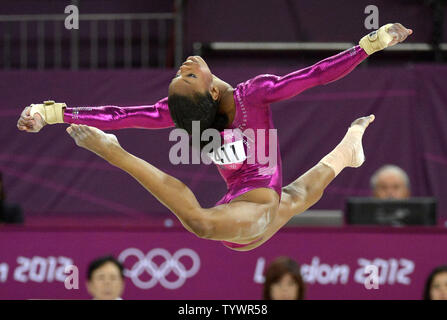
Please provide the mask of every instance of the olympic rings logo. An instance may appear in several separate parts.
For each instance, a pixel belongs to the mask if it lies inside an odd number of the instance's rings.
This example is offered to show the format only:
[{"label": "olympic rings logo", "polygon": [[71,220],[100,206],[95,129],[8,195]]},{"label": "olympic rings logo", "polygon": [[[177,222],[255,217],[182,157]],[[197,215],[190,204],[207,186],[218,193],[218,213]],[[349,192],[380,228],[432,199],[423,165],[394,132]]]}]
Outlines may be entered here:
[{"label": "olympic rings logo", "polygon": [[[131,256],[137,257],[138,261],[133,265],[131,269],[124,269],[124,275],[132,280],[135,286],[142,289],[149,289],[153,287],[159,282],[164,288],[173,290],[181,287],[185,282],[187,278],[191,278],[199,271],[200,265],[200,259],[197,253],[190,249],[184,248],[177,251],[172,255],[166,249],[156,248],[151,250],[146,255],[138,249],[134,248],[128,248],[121,253],[118,257],[119,261],[124,264],[126,259]],[[185,267],[179,260],[183,257],[189,257],[192,261],[192,265],[188,271]],[[151,277],[150,280],[143,281],[139,278],[145,270]],[[177,279],[173,281],[166,280],[166,276],[172,272],[174,272],[177,277]],[[164,261],[161,265],[158,265],[152,261],[157,256],[163,257]]]}]

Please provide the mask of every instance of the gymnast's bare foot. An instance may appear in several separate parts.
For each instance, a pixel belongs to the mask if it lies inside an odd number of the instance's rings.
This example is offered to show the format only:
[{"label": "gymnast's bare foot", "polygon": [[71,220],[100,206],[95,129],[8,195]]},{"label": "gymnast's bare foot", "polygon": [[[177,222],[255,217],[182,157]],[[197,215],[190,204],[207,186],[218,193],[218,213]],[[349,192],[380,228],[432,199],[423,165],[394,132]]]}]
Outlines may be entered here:
[{"label": "gymnast's bare foot", "polygon": [[107,134],[101,130],[97,128],[85,125],[71,124],[66,130],[75,141],[76,145],[95,153],[106,160],[111,162],[111,160],[118,150],[122,150],[122,149],[115,135],[111,134]]},{"label": "gymnast's bare foot", "polygon": [[362,139],[364,132],[371,122],[372,123],[375,118],[374,114],[369,116],[359,118],[353,121],[345,137],[340,144],[345,144],[345,148],[342,149],[347,153],[346,157],[348,160],[347,167],[352,167],[356,168],[362,165],[365,159],[362,143]]},{"label": "gymnast's bare foot", "polygon": [[375,117],[373,114],[369,116],[356,119],[351,125],[341,142],[327,155],[319,162],[333,169],[336,177],[345,167],[351,167],[355,168],[359,167],[364,163],[365,159],[362,143],[362,138],[366,128],[374,121]]},{"label": "gymnast's bare foot", "polygon": [[364,128],[362,129],[365,130],[369,125],[371,123],[375,120],[375,116],[373,115],[368,116],[359,118],[352,122],[351,126],[349,127],[353,127],[354,125],[358,125]]}]

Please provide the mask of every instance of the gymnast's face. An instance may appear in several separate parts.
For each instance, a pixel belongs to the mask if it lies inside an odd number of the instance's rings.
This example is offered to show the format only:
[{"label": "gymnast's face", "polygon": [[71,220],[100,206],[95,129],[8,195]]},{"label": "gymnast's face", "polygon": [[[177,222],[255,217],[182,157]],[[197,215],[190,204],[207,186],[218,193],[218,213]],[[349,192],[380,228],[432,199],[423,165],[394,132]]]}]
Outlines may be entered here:
[{"label": "gymnast's face", "polygon": [[202,93],[210,92],[214,99],[216,87],[213,84],[213,76],[206,62],[199,56],[189,56],[179,69],[176,75],[171,82],[169,86],[169,95],[175,94],[183,96],[191,96],[195,93]]}]

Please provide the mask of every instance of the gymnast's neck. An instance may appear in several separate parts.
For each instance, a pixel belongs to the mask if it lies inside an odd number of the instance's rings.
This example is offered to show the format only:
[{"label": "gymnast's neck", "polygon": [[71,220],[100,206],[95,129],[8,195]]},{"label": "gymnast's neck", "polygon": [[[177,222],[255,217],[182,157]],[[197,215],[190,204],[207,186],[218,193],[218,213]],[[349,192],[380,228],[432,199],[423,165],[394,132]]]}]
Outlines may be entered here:
[{"label": "gymnast's neck", "polygon": [[217,77],[213,74],[213,83],[219,90],[219,98],[218,96],[219,106],[218,113],[225,114],[227,115],[229,121],[227,126],[230,127],[234,120],[236,112],[236,109],[233,94],[234,88],[230,85]]}]

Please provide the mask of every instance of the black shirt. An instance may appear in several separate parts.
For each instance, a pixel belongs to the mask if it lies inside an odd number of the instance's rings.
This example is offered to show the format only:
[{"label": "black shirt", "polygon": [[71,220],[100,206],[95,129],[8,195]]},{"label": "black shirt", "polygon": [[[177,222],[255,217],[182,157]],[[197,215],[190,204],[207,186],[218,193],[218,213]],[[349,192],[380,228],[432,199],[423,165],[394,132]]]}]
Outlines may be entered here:
[{"label": "black shirt", "polygon": [[22,210],[20,206],[16,204],[9,204],[4,201],[0,200],[0,223],[13,223],[20,224],[24,222],[24,218]]}]

